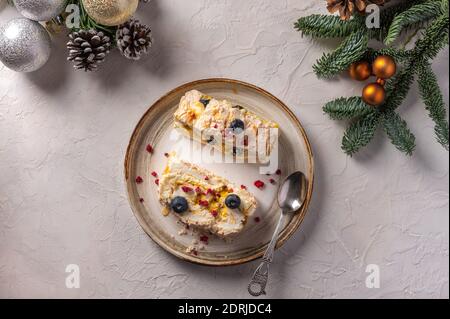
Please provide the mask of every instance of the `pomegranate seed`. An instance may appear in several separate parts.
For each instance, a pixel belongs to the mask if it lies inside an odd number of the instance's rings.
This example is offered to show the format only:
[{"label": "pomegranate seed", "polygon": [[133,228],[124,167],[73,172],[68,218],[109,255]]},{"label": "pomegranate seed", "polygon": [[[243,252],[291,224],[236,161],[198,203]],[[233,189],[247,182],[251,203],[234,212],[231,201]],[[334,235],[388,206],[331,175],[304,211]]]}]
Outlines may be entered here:
[{"label": "pomegranate seed", "polygon": [[214,191],[212,189],[208,188],[206,194],[207,195],[211,194],[214,195]]},{"label": "pomegranate seed", "polygon": [[277,175],[281,175],[282,171],[281,173],[281,169],[277,169],[276,173]]},{"label": "pomegranate seed", "polygon": [[195,191],[196,193],[201,195],[202,193],[203,195],[203,192],[200,187],[197,186],[195,189]]},{"label": "pomegranate seed", "polygon": [[137,184],[141,184],[143,181],[142,177],[141,176],[137,176],[135,180]]},{"label": "pomegranate seed", "polygon": [[258,223],[260,222],[260,217],[255,217],[254,220],[257,224]]},{"label": "pomegranate seed", "polygon": [[216,124],[214,124],[214,128],[217,129],[218,127],[218,125]]},{"label": "pomegranate seed", "polygon": [[217,218],[218,214],[217,210],[212,210],[211,213],[215,218],[216,216]]},{"label": "pomegranate seed", "polygon": [[204,235],[200,236],[200,241],[205,242],[203,243],[208,243],[208,238],[209,240],[208,236]]},{"label": "pomegranate seed", "polygon": [[157,177],[159,175],[154,171],[152,173],[151,171],[151,175],[154,177]]},{"label": "pomegranate seed", "polygon": [[138,200],[142,203],[145,201],[143,200],[145,199],[141,198]]},{"label": "pomegranate seed", "polygon": [[186,193],[193,191],[194,190],[190,187],[186,186],[182,186],[182,190]]},{"label": "pomegranate seed", "polygon": [[164,153],[165,158],[166,157],[169,157],[169,153]]},{"label": "pomegranate seed", "polygon": [[159,179],[156,179],[155,182],[156,185],[159,185]]},{"label": "pomegranate seed", "polygon": [[254,182],[255,187],[259,188],[257,189],[262,189],[265,185],[265,183],[263,181],[259,180],[258,180]]},{"label": "pomegranate seed", "polygon": [[206,176],[205,175],[204,180],[209,180],[209,178],[210,177]]},{"label": "pomegranate seed", "polygon": [[199,203],[199,205],[205,207],[209,206],[209,202],[206,200],[200,200]]},{"label": "pomegranate seed", "polygon": [[247,190],[247,187],[244,185],[239,186],[242,188],[240,189]]},{"label": "pomegranate seed", "polygon": [[275,180],[271,178],[270,180],[269,178],[269,182],[272,184],[275,184],[277,182]]},{"label": "pomegranate seed", "polygon": [[149,143],[146,147],[147,152],[152,153],[153,153],[153,148]]}]

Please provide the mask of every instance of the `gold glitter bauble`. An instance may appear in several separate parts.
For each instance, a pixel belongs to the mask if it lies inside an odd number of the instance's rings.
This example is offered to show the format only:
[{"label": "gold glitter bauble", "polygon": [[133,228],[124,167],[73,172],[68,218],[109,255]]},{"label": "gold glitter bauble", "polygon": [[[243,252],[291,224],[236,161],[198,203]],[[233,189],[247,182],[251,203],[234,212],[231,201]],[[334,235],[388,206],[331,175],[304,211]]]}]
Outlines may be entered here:
[{"label": "gold glitter bauble", "polygon": [[121,24],[129,20],[133,15],[136,12],[139,0],[82,0],[82,3],[86,11],[91,18],[96,22],[103,25],[110,26],[116,26]]}]

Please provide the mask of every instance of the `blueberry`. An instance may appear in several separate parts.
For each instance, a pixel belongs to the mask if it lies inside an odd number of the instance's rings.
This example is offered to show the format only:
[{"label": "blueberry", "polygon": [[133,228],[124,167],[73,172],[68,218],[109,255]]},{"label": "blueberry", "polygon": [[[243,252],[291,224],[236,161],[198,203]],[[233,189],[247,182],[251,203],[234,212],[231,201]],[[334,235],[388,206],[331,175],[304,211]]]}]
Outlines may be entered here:
[{"label": "blueberry", "polygon": [[181,213],[185,212],[188,208],[188,204],[187,200],[183,197],[179,196],[177,196],[173,198],[170,205],[173,211],[174,211],[177,213]]},{"label": "blueberry", "polygon": [[205,107],[209,104],[210,100],[211,99],[200,99],[200,101]]},{"label": "blueberry", "polygon": [[231,194],[227,196],[225,200],[225,204],[228,208],[233,209],[239,208],[241,203],[241,200],[239,196],[235,194]]},{"label": "blueberry", "polygon": [[213,137],[212,135],[208,137],[206,141],[209,145],[210,144],[214,141],[214,135]]},{"label": "blueberry", "polygon": [[230,128],[236,133],[240,133],[245,130],[245,125],[243,121],[239,119],[235,119],[230,123],[229,128]]}]

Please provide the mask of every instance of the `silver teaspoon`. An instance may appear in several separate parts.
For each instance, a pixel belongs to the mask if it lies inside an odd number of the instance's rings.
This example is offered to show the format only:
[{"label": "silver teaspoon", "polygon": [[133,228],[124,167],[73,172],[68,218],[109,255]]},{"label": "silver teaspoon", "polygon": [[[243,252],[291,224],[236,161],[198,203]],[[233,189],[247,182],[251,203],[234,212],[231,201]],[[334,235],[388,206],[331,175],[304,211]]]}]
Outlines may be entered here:
[{"label": "silver teaspoon", "polygon": [[277,225],[271,240],[264,255],[261,263],[256,270],[248,286],[248,292],[253,296],[259,296],[266,293],[265,288],[267,284],[269,272],[269,266],[272,262],[275,248],[279,235],[285,222],[288,218],[290,214],[294,213],[299,210],[302,206],[306,196],[307,183],[305,175],[299,171],[288,176],[282,184],[278,191],[278,204],[281,209],[281,214]]}]

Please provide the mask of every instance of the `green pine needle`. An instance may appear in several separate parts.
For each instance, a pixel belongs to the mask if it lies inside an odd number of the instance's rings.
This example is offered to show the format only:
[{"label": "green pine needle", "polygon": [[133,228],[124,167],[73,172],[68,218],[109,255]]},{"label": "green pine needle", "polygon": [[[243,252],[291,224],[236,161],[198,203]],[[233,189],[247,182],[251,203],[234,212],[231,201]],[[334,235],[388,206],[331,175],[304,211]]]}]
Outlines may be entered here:
[{"label": "green pine needle", "polygon": [[388,33],[384,40],[386,45],[391,45],[399,36],[404,29],[410,26],[417,24],[423,23],[442,14],[442,5],[440,1],[432,1],[418,4],[404,11],[396,16],[392,22],[389,28]]},{"label": "green pine needle", "polygon": [[446,150],[449,150],[449,124],[447,120],[446,109],[445,103],[435,75],[430,64],[426,63],[421,65],[418,77],[419,77],[419,91],[430,117],[435,122],[435,132],[437,140]]},{"label": "green pine needle", "polygon": [[339,98],[333,101],[329,102],[323,107],[323,111],[329,115],[331,119],[340,120],[347,119],[351,119],[357,117],[361,117],[374,112],[374,108],[371,107],[363,102],[361,97],[352,97],[348,98]]},{"label": "green pine needle", "polygon": [[345,133],[342,140],[342,144],[341,148],[346,154],[351,156],[358,152],[362,148],[366,146],[371,141],[374,136],[377,129],[379,122],[380,114],[379,112],[375,112],[367,115],[357,120],[351,124]]},{"label": "green pine needle", "polygon": [[412,155],[415,148],[415,138],[407,126],[407,124],[394,110],[389,112],[384,112],[381,117],[381,123],[384,130],[390,139],[393,145],[397,147],[400,151],[408,155]]},{"label": "green pine needle", "polygon": [[350,65],[352,63],[362,58],[367,49],[368,41],[368,36],[366,30],[361,30],[353,33],[343,41],[339,47],[333,52],[324,54],[316,63],[313,68],[318,77],[323,78],[330,78],[347,69]]},{"label": "green pine needle", "polygon": [[361,29],[364,25],[364,18],[361,16],[356,16],[349,21],[343,21],[338,16],[328,15],[321,15],[316,14],[300,18],[293,26],[304,35],[319,38],[333,38],[346,37],[356,31]]}]

